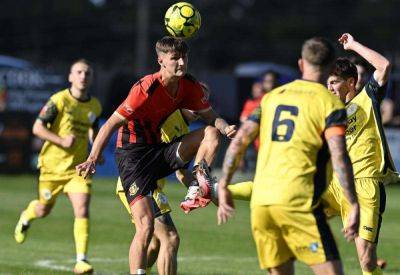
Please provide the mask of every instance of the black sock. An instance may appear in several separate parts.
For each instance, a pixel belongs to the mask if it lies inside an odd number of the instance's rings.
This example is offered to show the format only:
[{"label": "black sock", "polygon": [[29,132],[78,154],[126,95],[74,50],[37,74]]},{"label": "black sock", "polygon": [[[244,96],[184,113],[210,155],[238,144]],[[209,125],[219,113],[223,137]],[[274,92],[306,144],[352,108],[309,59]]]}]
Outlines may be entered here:
[{"label": "black sock", "polygon": [[189,188],[191,186],[199,186],[199,184],[197,180],[195,179],[189,184]]},{"label": "black sock", "polygon": [[198,165],[194,165],[192,169],[192,174],[195,178],[196,176],[196,175],[199,165],[197,164]]}]

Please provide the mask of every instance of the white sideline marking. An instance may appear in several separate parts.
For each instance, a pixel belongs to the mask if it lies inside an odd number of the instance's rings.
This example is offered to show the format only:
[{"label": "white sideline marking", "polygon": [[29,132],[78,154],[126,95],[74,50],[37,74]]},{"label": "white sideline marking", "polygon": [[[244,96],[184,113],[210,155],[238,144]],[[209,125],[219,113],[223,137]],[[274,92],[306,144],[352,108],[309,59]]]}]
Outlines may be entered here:
[{"label": "white sideline marking", "polygon": [[[221,256],[215,255],[217,256],[196,256],[182,257],[178,257],[178,262],[188,262],[197,261],[195,262],[204,261],[216,261],[233,260],[233,258],[235,262],[251,262],[256,261],[256,257],[241,257]],[[66,271],[71,271],[73,267],[72,265],[76,261],[71,259],[62,261],[45,259],[37,261],[34,265],[37,266],[53,270]],[[97,262],[98,263],[119,263],[128,262],[128,259],[104,258],[92,258],[88,260],[93,263]],[[63,265],[67,263],[69,265]]]},{"label": "white sideline marking", "polygon": [[72,269],[72,267],[68,267],[63,265],[59,265],[54,263],[56,261],[52,260],[40,260],[35,263],[36,267],[37,266],[46,268],[54,270],[67,271],[71,271]]}]

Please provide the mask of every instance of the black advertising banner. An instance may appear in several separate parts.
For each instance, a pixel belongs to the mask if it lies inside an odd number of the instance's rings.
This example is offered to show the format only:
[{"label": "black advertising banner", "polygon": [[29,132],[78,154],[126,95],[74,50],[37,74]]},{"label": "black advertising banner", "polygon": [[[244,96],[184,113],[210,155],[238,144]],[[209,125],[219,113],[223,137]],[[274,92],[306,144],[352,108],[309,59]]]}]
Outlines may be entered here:
[{"label": "black advertising banner", "polygon": [[0,173],[12,173],[31,172],[34,168],[32,164],[33,158],[34,157],[32,145],[32,135],[31,130],[33,121],[32,114],[25,112],[5,112],[0,114]]},{"label": "black advertising banner", "polygon": [[36,170],[37,155],[43,142],[39,139],[32,136],[32,126],[41,108],[52,94],[65,86],[63,77],[52,72],[46,71],[36,67],[31,63],[27,61],[13,57],[0,55],[0,173],[28,173]]}]

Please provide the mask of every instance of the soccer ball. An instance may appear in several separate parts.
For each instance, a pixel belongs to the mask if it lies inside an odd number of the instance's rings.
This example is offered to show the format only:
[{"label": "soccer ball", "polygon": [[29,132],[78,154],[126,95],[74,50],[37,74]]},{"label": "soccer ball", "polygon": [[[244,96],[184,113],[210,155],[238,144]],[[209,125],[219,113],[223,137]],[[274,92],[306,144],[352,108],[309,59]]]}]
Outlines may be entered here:
[{"label": "soccer ball", "polygon": [[185,2],[179,2],[172,5],[167,11],[164,18],[164,22],[167,30],[172,36],[177,37],[181,37],[188,38],[192,36],[200,28],[201,24],[201,16],[199,12],[192,4]]}]

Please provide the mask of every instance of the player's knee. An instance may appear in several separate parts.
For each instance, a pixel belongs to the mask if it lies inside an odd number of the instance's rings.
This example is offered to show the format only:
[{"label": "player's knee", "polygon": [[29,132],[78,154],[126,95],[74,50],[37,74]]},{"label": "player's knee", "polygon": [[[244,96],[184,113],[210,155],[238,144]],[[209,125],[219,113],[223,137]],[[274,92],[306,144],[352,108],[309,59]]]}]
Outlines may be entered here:
[{"label": "player's knee", "polygon": [[53,205],[48,204],[50,205],[39,203],[38,203],[35,210],[37,217],[42,218],[42,217],[46,217],[50,213],[53,206]]},{"label": "player's knee", "polygon": [[204,134],[205,132],[204,138],[206,141],[210,143],[210,145],[218,146],[219,142],[220,133],[218,129],[214,127],[210,126],[206,126]]},{"label": "player's knee", "polygon": [[158,251],[160,246],[160,242],[153,234],[153,236],[150,242],[148,250],[151,251]]},{"label": "player's knee", "polygon": [[144,242],[149,244],[153,235],[154,229],[154,220],[147,217],[143,217],[140,221],[136,223],[136,233],[140,239]]},{"label": "player's knee", "polygon": [[74,214],[76,218],[87,218],[89,215],[89,208],[85,205],[80,205],[76,207],[75,206],[74,213]]},{"label": "player's knee", "polygon": [[180,239],[179,234],[176,231],[170,232],[168,239],[169,247],[170,247],[176,251],[177,250],[178,250],[180,243]]}]

